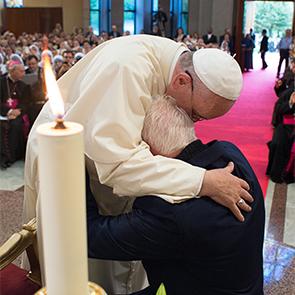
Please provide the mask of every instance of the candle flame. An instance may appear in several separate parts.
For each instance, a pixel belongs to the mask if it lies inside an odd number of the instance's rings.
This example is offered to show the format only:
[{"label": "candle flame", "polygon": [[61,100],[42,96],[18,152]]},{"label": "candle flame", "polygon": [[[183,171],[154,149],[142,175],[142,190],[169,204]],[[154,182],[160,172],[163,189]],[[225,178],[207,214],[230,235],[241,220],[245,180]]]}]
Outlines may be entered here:
[{"label": "candle flame", "polygon": [[50,106],[53,113],[57,118],[62,118],[64,114],[64,105],[62,97],[58,87],[56,79],[52,69],[49,55],[48,55],[45,50],[42,55],[43,66],[45,82],[47,92],[47,96],[49,100]]}]

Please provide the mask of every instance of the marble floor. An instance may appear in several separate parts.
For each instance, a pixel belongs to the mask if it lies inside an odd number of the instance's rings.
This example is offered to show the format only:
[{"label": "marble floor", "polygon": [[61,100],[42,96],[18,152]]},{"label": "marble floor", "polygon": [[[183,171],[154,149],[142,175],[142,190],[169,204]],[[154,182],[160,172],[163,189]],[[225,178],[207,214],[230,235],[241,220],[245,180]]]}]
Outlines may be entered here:
[{"label": "marble floor", "polygon": [[12,166],[5,170],[0,170],[0,190],[7,190],[12,191],[16,190],[22,186],[23,186],[24,182],[24,161],[17,161],[17,162],[12,165]]},{"label": "marble floor", "polygon": [[[269,180],[268,188],[265,199],[266,215],[266,224],[264,250],[264,269],[265,295],[295,295],[295,184],[276,184]],[[5,191],[15,191],[22,187],[24,182],[24,174],[23,170],[25,162],[19,161],[6,170],[0,170],[0,190]],[[2,200],[0,199],[1,211],[6,209],[2,207]]]}]

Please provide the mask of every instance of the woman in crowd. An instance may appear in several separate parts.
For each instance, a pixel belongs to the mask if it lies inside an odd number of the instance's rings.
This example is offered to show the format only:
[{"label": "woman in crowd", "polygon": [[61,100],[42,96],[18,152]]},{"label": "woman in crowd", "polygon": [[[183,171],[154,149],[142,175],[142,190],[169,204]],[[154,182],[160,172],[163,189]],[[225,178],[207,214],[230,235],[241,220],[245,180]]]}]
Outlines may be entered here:
[{"label": "woman in crowd", "polygon": [[220,49],[224,51],[229,54],[230,54],[230,36],[227,32],[225,35],[224,33],[224,38],[220,46]]},{"label": "woman in crowd", "polygon": [[186,36],[184,33],[184,31],[182,27],[178,27],[180,28],[177,28],[176,33],[174,39],[176,42],[183,42],[183,41]]}]

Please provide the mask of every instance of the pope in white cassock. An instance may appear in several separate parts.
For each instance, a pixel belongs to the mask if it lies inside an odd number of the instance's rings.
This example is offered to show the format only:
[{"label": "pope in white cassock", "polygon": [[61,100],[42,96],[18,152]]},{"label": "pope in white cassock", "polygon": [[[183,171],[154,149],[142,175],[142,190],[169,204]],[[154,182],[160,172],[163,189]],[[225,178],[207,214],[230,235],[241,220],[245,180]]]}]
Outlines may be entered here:
[{"label": "pope in white cassock", "polygon": [[[91,187],[102,214],[116,215],[131,209],[133,197],[147,195],[156,195],[171,203],[178,202],[198,196],[208,196],[231,210],[239,220],[243,219],[240,211],[244,207],[238,201],[242,199],[250,201],[251,197],[248,192],[248,184],[232,175],[232,165],[220,169],[207,171],[175,159],[152,155],[148,145],[142,140],[141,135],[145,114],[151,103],[153,96],[167,94],[174,97],[178,106],[184,109],[194,121],[216,117],[222,115],[230,109],[235,99],[239,96],[242,85],[241,72],[235,60],[228,55],[216,49],[205,49],[192,54],[184,45],[165,38],[145,35],[116,38],[102,44],[90,52],[64,75],[58,82],[66,109],[65,120],[81,123],[84,127],[86,161],[91,180]],[[128,294],[142,288],[146,284],[143,270],[138,262],[102,262],[98,264],[91,261],[90,280],[100,283],[109,294]],[[45,122],[53,121],[54,117],[47,102],[36,121],[29,136],[25,166],[25,189],[24,222],[36,216],[36,206],[38,194],[38,173],[37,160],[38,150],[36,132],[36,127]]]}]

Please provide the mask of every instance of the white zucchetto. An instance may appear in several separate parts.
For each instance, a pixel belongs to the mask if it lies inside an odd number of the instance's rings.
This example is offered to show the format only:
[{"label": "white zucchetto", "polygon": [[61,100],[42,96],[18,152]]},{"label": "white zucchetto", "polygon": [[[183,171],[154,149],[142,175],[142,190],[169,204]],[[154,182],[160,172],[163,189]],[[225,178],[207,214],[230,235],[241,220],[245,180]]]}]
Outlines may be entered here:
[{"label": "white zucchetto", "polygon": [[224,98],[231,100],[236,100],[240,94],[242,88],[243,82],[242,73],[239,65],[235,59],[230,55],[226,53],[219,49],[211,48],[206,49],[201,49],[197,51],[193,54],[193,63],[195,72],[204,85],[210,90],[214,93]]}]

